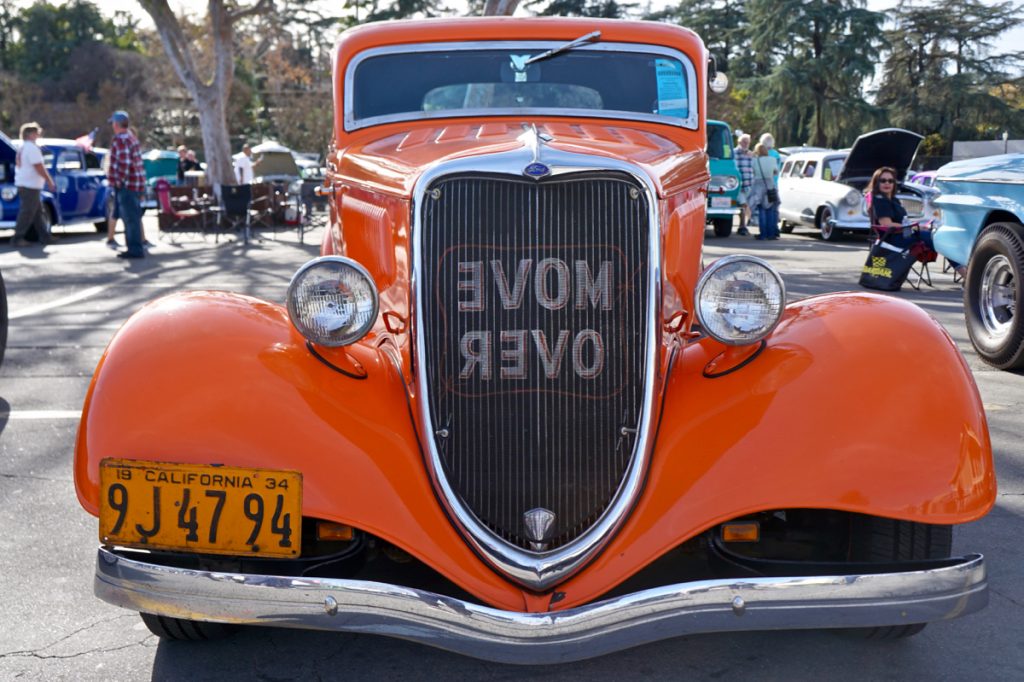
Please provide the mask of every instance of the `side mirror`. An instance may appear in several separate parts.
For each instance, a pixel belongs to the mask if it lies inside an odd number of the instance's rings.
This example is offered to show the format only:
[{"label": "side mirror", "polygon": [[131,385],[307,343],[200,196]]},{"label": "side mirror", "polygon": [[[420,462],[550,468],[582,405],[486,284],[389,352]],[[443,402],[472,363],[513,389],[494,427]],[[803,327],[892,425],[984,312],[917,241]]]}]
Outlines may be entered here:
[{"label": "side mirror", "polygon": [[719,94],[723,93],[728,89],[729,83],[728,77],[725,73],[718,71],[715,56],[709,56],[708,63],[708,81],[709,87],[714,93]]}]

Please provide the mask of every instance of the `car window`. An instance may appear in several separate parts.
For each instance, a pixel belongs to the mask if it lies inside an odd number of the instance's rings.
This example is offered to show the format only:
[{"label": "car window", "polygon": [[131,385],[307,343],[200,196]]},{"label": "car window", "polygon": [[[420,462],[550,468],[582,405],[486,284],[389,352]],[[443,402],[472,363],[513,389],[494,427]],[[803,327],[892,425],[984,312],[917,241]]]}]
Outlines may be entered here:
[{"label": "car window", "polygon": [[823,170],[823,178],[830,181],[839,175],[845,161],[845,157],[831,157],[824,160],[825,166]]},{"label": "car window", "polygon": [[707,130],[708,136],[708,143],[707,150],[710,157],[716,159],[731,159],[733,155],[731,143],[731,136],[727,127],[718,125],[709,125]]},{"label": "car window", "polygon": [[802,169],[805,162],[803,160],[799,160],[794,162],[791,174],[792,177],[800,177]]},{"label": "car window", "polygon": [[670,118],[689,127],[695,127],[696,82],[692,63],[674,49],[651,46],[612,45],[584,46],[547,59],[525,63],[561,43],[492,47],[482,44],[397,46],[371,51],[353,61],[346,79],[346,116],[351,127],[415,118],[462,115],[466,112],[497,115],[526,109],[558,115],[612,112],[651,119]]},{"label": "car window", "polygon": [[803,170],[803,177],[813,177],[817,166],[818,161],[812,161],[807,162]]},{"label": "car window", "polygon": [[61,150],[58,155],[57,166],[57,171],[70,171],[83,169],[84,165],[81,153],[75,150]]},{"label": "car window", "polygon": [[90,152],[85,154],[85,167],[88,169],[98,169],[102,166],[99,157],[95,154]]},{"label": "car window", "polygon": [[786,161],[780,173],[781,176],[787,176],[792,166],[792,161]]}]

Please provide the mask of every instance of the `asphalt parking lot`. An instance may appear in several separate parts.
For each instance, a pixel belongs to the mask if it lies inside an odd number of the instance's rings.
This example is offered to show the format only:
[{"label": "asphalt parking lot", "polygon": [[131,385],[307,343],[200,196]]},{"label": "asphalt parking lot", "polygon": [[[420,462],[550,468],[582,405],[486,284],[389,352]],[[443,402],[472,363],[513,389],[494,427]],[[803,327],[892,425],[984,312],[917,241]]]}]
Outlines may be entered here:
[{"label": "asphalt parking lot", "polygon": [[[367,679],[653,679],[1006,680],[1024,677],[1024,551],[1018,543],[1024,507],[1024,442],[1020,437],[1024,376],[989,369],[973,354],[964,328],[960,287],[938,265],[932,269],[934,287],[895,294],[925,308],[947,329],[971,367],[987,410],[1000,488],[996,507],[982,520],[954,530],[954,553],[981,552],[988,558],[991,603],[985,611],[957,620],[932,625],[915,638],[896,642],[862,641],[820,631],[757,632],[693,636],[664,641],[576,664],[538,668],[490,664],[395,639],[371,636],[252,628],[224,641],[197,644],[161,643],[147,631],[136,615],[100,602],[91,595],[97,521],[80,509],[73,488],[71,460],[78,417],[91,374],[109,338],[123,321],[149,299],[180,289],[224,289],[281,302],[293,270],[317,253],[321,232],[313,230],[300,244],[294,231],[284,231],[247,246],[232,240],[183,236],[174,241],[155,239],[155,224],[149,224],[150,258],[134,262],[118,261],[96,233],[69,231],[54,247],[15,251],[0,232],[0,266],[7,284],[12,318],[7,356],[0,373],[0,516],[0,679],[64,680]],[[865,241],[823,243],[808,232],[769,242],[737,237],[716,240],[707,230],[706,259],[743,251],[765,257],[782,272],[790,299],[857,288],[857,274],[866,254]],[[828,405],[807,405],[808,421]]]}]

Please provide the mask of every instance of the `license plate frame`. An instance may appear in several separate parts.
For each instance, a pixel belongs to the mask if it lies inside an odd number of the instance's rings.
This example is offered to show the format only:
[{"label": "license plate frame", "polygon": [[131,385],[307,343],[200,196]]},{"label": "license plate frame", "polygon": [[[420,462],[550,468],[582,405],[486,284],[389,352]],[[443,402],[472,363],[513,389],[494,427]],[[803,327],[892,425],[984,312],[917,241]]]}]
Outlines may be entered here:
[{"label": "license plate frame", "polygon": [[302,543],[302,472],[259,468],[112,458],[100,461],[100,488],[99,541],[105,545],[211,554],[256,557],[294,558],[300,556]]},{"label": "license plate frame", "polygon": [[710,197],[710,204],[711,208],[732,208],[732,199],[729,197]]}]

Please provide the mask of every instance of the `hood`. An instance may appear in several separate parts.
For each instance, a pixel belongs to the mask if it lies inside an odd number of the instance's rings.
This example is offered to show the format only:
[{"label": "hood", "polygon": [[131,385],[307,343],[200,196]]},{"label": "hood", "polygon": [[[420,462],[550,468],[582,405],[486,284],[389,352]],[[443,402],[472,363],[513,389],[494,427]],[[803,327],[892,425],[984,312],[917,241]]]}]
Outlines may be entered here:
[{"label": "hood", "polygon": [[1020,153],[991,156],[953,162],[941,167],[936,173],[937,181],[982,182],[989,183],[1012,183],[1019,184],[1024,183],[1024,154]]},{"label": "hood", "polygon": [[7,137],[4,133],[0,132],[0,162],[14,162],[17,153],[17,149],[11,139]]},{"label": "hood", "polygon": [[874,171],[883,166],[893,167],[899,175],[900,180],[904,179],[923,136],[904,129],[888,128],[871,132],[858,137],[852,147],[843,168],[835,180],[842,182],[859,178],[870,178]]},{"label": "hood", "polygon": [[[485,123],[439,125],[431,123],[380,139],[353,145],[339,152],[339,172],[352,182],[372,186],[383,191],[411,197],[416,182],[422,173],[439,162],[509,151],[523,147],[522,137],[529,124],[518,122],[489,122]],[[702,149],[684,149],[673,140],[643,129],[614,125],[548,122],[536,124],[537,130],[551,147],[562,151],[603,156],[632,163],[646,171],[662,196],[688,185],[701,184],[707,180],[706,160]]]}]

